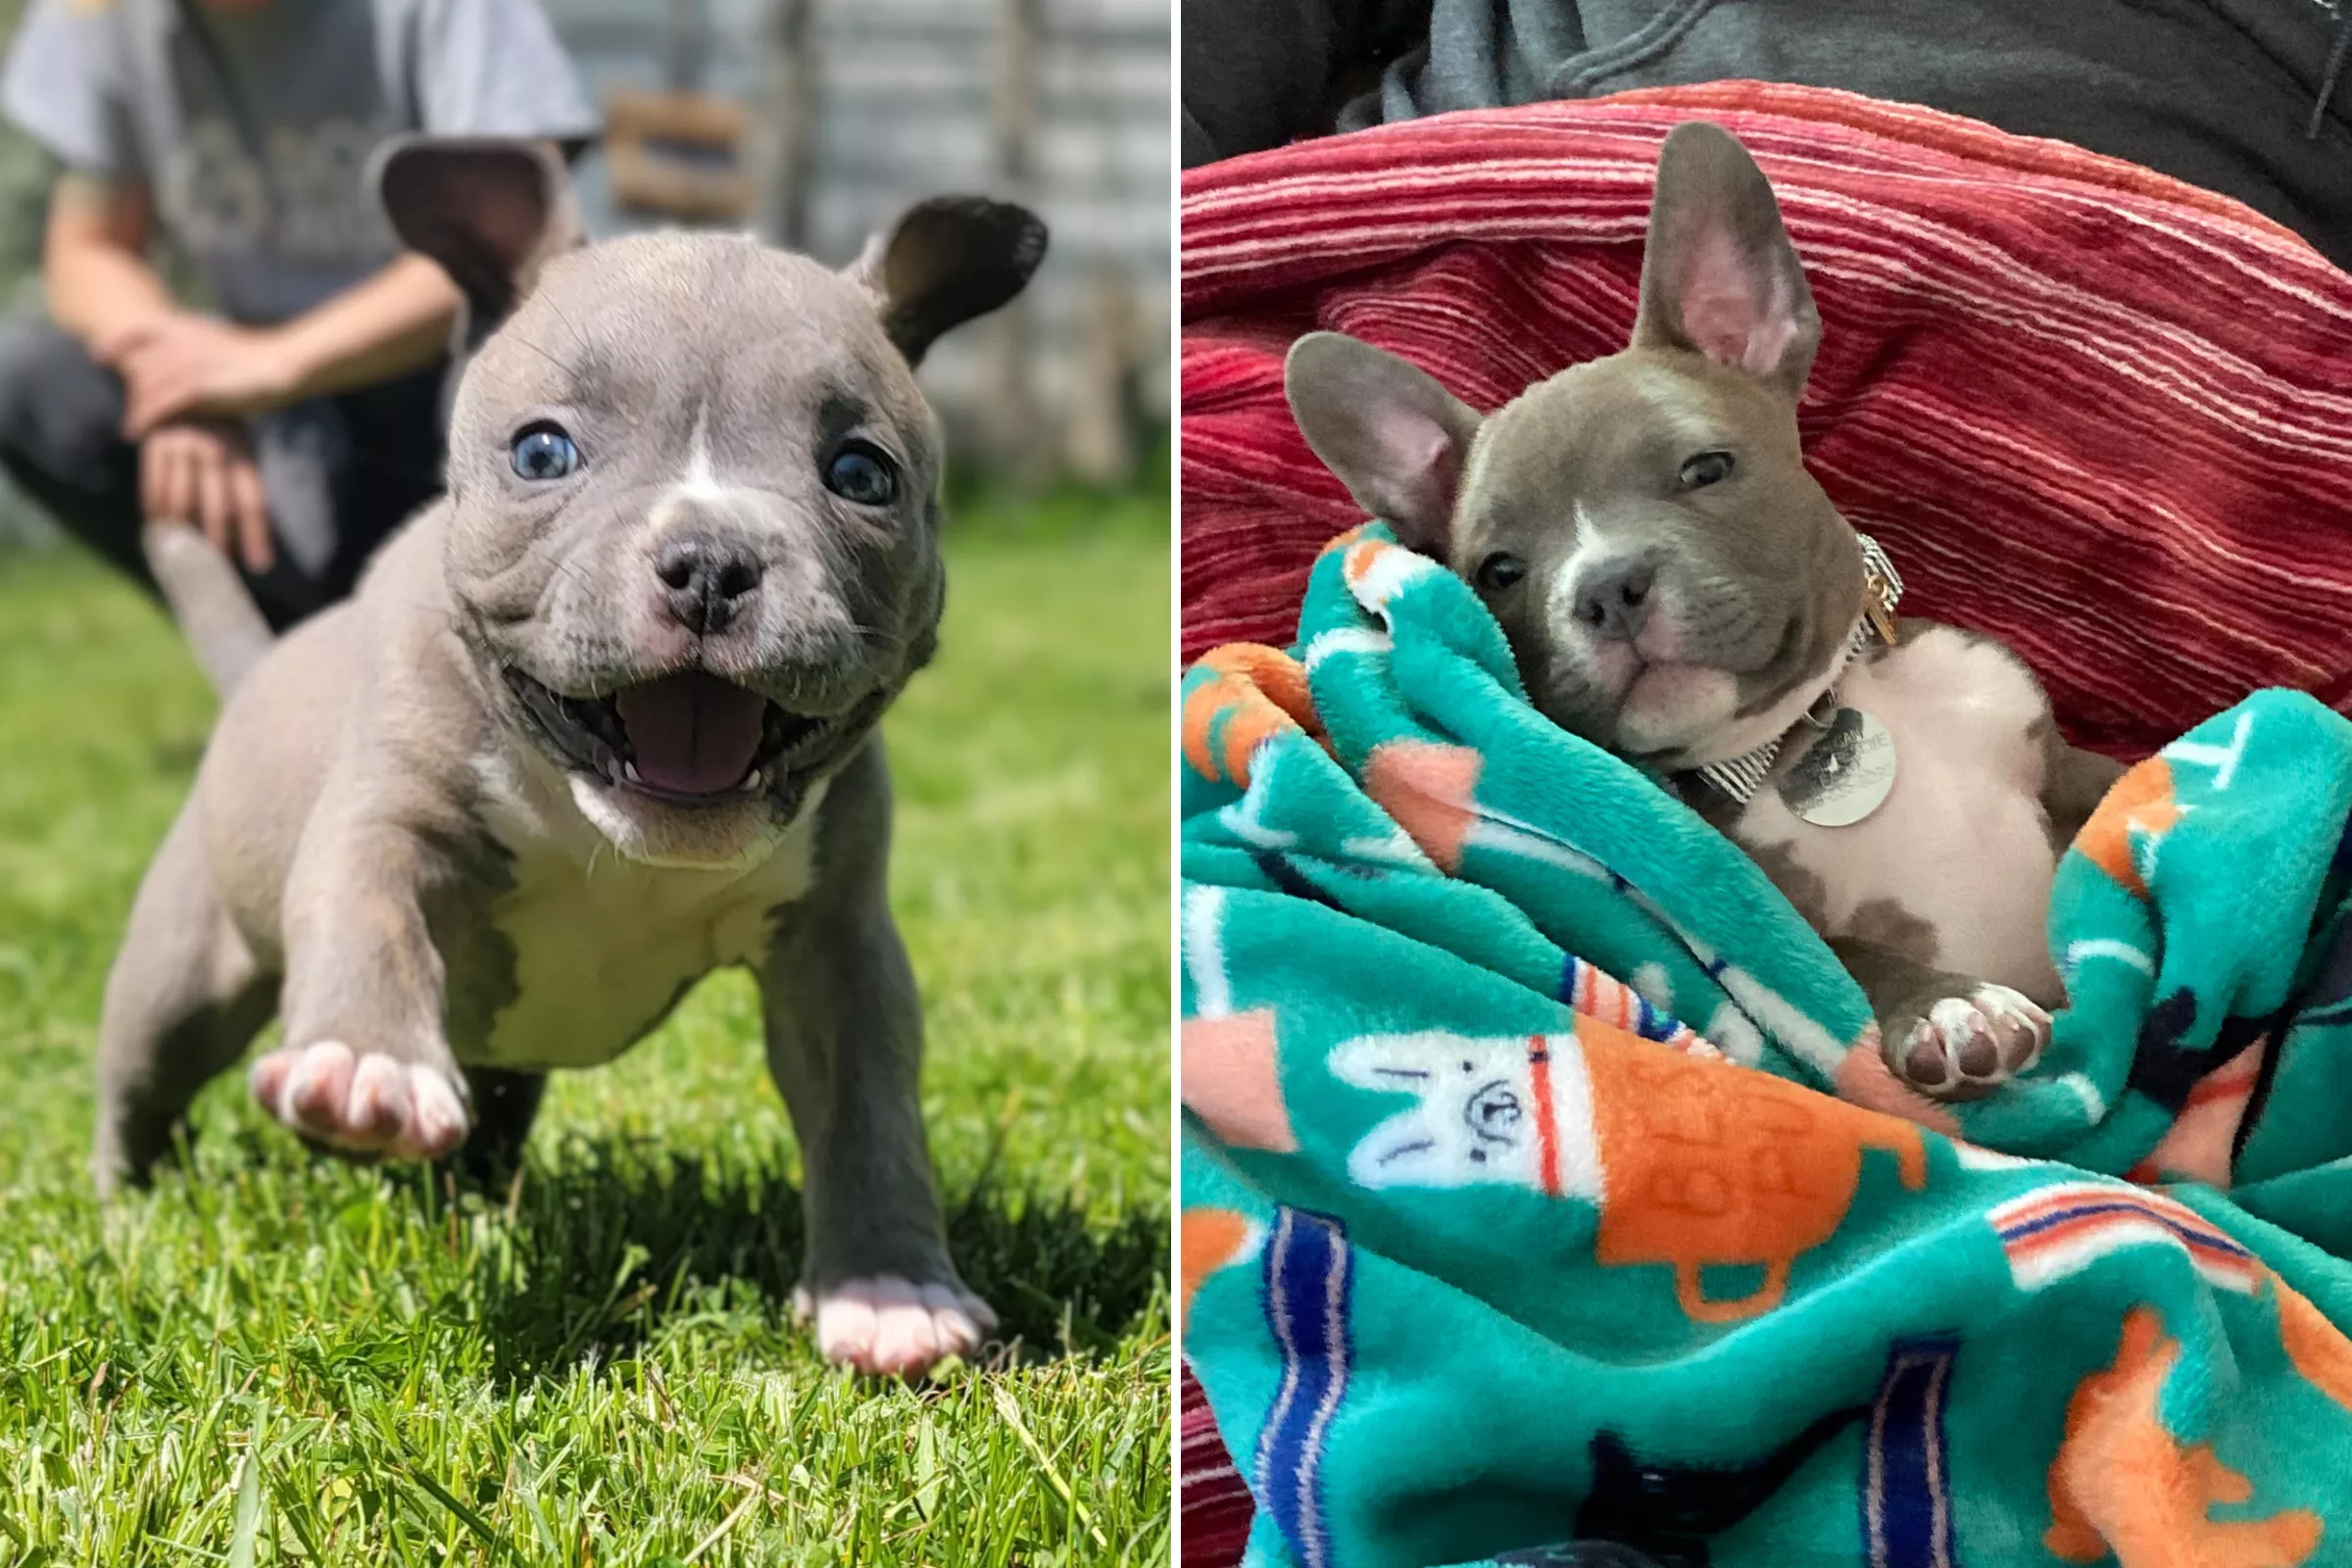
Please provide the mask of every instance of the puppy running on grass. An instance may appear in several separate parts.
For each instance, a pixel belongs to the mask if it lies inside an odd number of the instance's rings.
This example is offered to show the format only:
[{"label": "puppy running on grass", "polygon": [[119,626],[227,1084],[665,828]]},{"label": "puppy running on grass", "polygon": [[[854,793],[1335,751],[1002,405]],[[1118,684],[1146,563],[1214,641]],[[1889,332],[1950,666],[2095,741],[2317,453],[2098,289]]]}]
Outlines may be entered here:
[{"label": "puppy running on grass", "polygon": [[911,372],[936,336],[1015,297],[1043,256],[1046,230],[1026,210],[974,198],[918,204],[843,273],[741,238],[662,233],[580,248],[558,163],[527,144],[411,142],[380,166],[383,204],[405,242],[442,263],[467,295],[474,355],[455,394],[445,497],[393,538],[353,598],[262,652],[225,567],[208,581],[188,540],[155,542],[168,588],[209,666],[235,678],[195,788],[143,882],[105,998],[94,1172],[102,1189],[146,1176],[195,1094],[280,1015],[284,1043],[251,1067],[255,1100],[306,1140],[364,1158],[511,1160],[526,1134],[549,1069],[608,1062],[650,1032],[695,980],[723,965],[749,965],[763,989],[768,1058],[805,1152],[808,1250],[797,1298],[827,1355],[871,1372],[910,1372],[977,1347],[994,1318],[950,1261],[916,1097],[922,1027],[915,988],[884,893],[892,804],[877,717],[933,651],[944,587],[938,549],[942,436]]}]

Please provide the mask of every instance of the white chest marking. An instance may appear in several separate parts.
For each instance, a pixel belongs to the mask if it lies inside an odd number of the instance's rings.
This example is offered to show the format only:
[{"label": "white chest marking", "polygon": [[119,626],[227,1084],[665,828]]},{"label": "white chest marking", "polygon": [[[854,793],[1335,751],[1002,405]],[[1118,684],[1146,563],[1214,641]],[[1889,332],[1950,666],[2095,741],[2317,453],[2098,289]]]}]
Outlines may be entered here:
[{"label": "white chest marking", "polygon": [[2056,862],[2039,798],[2044,761],[2034,728],[2046,705],[2031,673],[2002,648],[1934,626],[1874,662],[1855,662],[1838,685],[1838,700],[1877,717],[1894,740],[1898,773],[1885,804],[1860,823],[1830,829],[1798,819],[1768,783],[1734,826],[1734,837],[1753,850],[1782,850],[1824,886],[1823,935],[1855,935],[1856,912],[1886,899],[1935,928],[1937,967],[2017,989],[2047,1004],[2061,999],[2046,941],[2047,907]]},{"label": "white chest marking", "polygon": [[518,785],[509,775],[490,793],[490,824],[512,857],[513,886],[493,905],[492,921],[514,949],[514,994],[495,1015],[487,1040],[451,1042],[461,1060],[503,1066],[540,1068],[595,1066],[625,1052],[688,986],[715,969],[756,960],[765,949],[775,907],[801,898],[813,883],[813,835],[824,787],[812,789],[799,817],[766,858],[744,870],[708,871],[650,866],[622,859],[565,800],[557,801],[538,781]]}]

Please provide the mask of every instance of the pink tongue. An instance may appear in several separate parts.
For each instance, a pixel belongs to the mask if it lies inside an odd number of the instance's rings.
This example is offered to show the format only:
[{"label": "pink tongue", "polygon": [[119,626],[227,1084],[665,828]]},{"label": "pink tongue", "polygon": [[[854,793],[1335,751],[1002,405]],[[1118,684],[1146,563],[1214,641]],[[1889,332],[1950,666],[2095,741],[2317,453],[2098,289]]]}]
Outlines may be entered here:
[{"label": "pink tongue", "polygon": [[730,790],[746,776],[762,737],[764,700],[757,694],[701,671],[690,671],[628,688],[616,695],[615,705],[641,776],[649,785],[681,794],[708,795]]}]

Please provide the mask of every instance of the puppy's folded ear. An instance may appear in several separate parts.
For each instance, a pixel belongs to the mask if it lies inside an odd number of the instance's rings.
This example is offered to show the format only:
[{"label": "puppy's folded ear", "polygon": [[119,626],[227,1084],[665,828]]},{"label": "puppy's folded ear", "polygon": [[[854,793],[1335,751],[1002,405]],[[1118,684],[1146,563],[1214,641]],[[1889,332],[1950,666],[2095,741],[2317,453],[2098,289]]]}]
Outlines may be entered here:
[{"label": "puppy's folded ear", "polygon": [[1634,347],[1689,350],[1766,378],[1793,397],[1802,391],[1819,344],[1821,325],[1800,263],[1785,229],[1771,186],[1744,148],[1724,129],[1701,121],[1677,125],[1661,151],[1646,242]]},{"label": "puppy's folded ear", "polygon": [[1285,391],[1298,423],[1309,446],[1368,513],[1392,524],[1408,547],[1442,559],[1446,555],[1460,477],[1482,417],[1425,372],[1400,358],[1339,332],[1319,331],[1301,338],[1291,348],[1285,364]]},{"label": "puppy's folded ear", "polygon": [[381,207],[404,245],[438,262],[458,285],[468,303],[462,343],[469,350],[488,337],[529,293],[547,260],[581,243],[581,230],[564,167],[555,149],[527,139],[410,137],[391,140],[376,156],[372,176]]},{"label": "puppy's folded ear", "polygon": [[1049,236],[1044,221],[1025,208],[979,197],[957,196],[928,199],[905,213],[887,233],[876,234],[846,273],[874,297],[886,332],[910,365],[918,364],[933,341],[951,328],[1004,306],[1021,292],[1045,255]]}]

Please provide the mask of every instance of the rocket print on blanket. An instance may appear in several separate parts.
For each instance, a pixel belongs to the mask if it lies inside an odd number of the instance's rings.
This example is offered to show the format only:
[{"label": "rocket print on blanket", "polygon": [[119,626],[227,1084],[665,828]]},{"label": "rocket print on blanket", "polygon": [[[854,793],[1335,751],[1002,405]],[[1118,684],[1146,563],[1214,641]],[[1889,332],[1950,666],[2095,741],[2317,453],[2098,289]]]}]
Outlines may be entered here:
[{"label": "rocket print on blanket", "polygon": [[[1413,1095],[1415,1104],[1387,1118],[1355,1145],[1348,1164],[1352,1181],[1370,1188],[1509,1185],[1597,1204],[1596,1261],[1604,1265],[1670,1264],[1681,1309],[1693,1321],[1728,1322],[1765,1312],[1782,1300],[1794,1257],[1828,1240],[1843,1220],[1859,1187],[1866,1148],[1893,1153],[1903,1185],[1917,1191],[1927,1180],[1923,1137],[1918,1126],[1821,1096],[1766,1074],[1680,1054],[1586,1019],[1571,1033],[1478,1039],[1438,1032],[1356,1038],[1337,1047],[1328,1060],[1333,1075],[1358,1088]],[[1730,1264],[1763,1268],[1764,1281],[1745,1296],[1721,1300],[1707,1295],[1701,1271]]]}]

